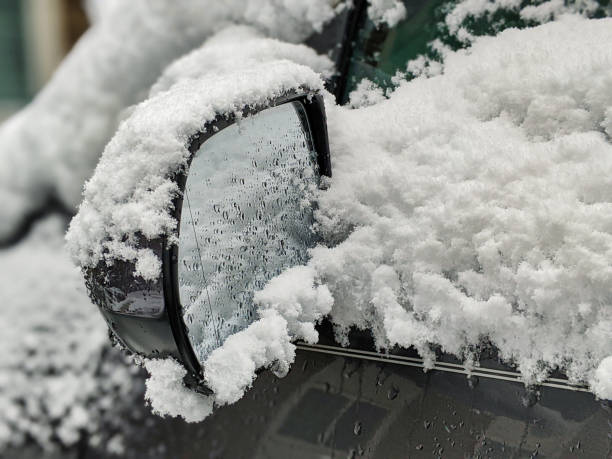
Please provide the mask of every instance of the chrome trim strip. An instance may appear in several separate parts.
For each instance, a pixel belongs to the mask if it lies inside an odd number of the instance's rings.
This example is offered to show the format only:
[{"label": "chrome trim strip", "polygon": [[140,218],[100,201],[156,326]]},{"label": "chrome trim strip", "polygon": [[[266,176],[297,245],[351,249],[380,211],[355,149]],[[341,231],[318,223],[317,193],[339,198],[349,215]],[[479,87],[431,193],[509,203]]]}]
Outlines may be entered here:
[{"label": "chrome trim strip", "polygon": [[[368,351],[344,348],[318,344],[313,344],[297,343],[296,347],[301,350],[341,356],[352,358],[359,358],[369,360],[421,368],[425,368],[424,359],[389,354],[385,354]],[[436,362],[431,370],[435,370],[481,377],[514,382],[523,384],[520,373],[489,368],[476,367],[470,370],[461,365],[457,364],[442,362]],[[557,378],[550,378],[538,385],[574,391],[586,392],[590,393],[587,387],[583,386],[571,385],[568,380]]]}]

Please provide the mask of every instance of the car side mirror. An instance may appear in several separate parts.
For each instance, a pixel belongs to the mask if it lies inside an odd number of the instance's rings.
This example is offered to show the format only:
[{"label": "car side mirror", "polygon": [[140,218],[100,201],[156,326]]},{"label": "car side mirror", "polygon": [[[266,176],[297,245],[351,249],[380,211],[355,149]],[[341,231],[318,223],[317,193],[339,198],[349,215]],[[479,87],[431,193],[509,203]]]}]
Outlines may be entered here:
[{"label": "car side mirror", "polygon": [[135,263],[128,261],[116,261],[110,266],[103,262],[85,271],[86,283],[92,299],[98,306],[116,339],[127,349],[145,357],[174,357],[187,368],[191,384],[206,393],[206,388],[200,385],[202,362],[229,336],[245,328],[256,318],[253,294],[264,286],[266,282],[286,268],[306,262],[309,249],[318,242],[312,229],[314,193],[321,183],[321,176],[332,176],[323,97],[315,92],[291,92],[262,106],[246,107],[234,115],[217,117],[190,139],[188,166],[173,177],[179,190],[173,204],[173,216],[179,224],[175,238],[164,237],[152,240],[141,238],[140,244],[156,253],[162,261],[162,277],[155,281],[147,281],[136,275]]}]

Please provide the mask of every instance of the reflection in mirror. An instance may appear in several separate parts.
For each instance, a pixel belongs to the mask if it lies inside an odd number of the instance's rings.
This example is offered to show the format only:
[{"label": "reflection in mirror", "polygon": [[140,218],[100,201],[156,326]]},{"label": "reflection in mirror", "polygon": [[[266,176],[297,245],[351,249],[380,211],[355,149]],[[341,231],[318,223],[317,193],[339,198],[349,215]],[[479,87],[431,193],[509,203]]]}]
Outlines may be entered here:
[{"label": "reflection in mirror", "polygon": [[257,318],[252,295],[283,269],[307,262],[307,250],[317,242],[311,227],[314,219],[311,198],[319,183],[316,156],[303,106],[298,101],[267,109],[227,127],[208,139],[194,155],[186,182],[180,226],[178,270],[179,295],[190,341],[200,363],[230,335],[246,327]]},{"label": "reflection in mirror", "polygon": [[[100,307],[107,311],[129,316],[147,318],[158,318],[163,314],[165,309],[162,286],[161,282],[155,281],[145,281],[142,277],[134,275],[134,265],[130,262],[115,259],[112,270],[106,270],[106,262],[101,262],[98,268],[88,270],[86,276],[86,284],[94,302]],[[150,241],[150,245],[154,252],[161,256],[162,246],[160,242]]]}]

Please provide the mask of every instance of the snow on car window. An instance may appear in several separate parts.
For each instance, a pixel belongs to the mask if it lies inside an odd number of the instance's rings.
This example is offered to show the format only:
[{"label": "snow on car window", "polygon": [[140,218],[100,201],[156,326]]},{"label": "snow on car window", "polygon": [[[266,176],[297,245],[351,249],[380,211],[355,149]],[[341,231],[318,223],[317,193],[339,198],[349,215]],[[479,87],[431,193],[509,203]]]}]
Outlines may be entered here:
[{"label": "snow on car window", "polygon": [[[363,99],[360,105],[350,101],[353,106],[363,106],[364,85],[368,80],[379,86],[378,91],[395,87],[403,79],[410,79],[418,76],[439,74],[443,69],[444,56],[447,52],[469,47],[476,37],[495,35],[506,29],[530,27],[556,19],[565,14],[576,14],[591,18],[610,16],[612,9],[606,0],[561,2],[555,1],[529,2],[512,0],[494,1],[484,0],[404,0],[400,5],[404,10],[401,19],[394,25],[384,23],[371,14],[374,2],[368,11],[369,20],[365,20],[357,35],[355,44],[352,49],[345,93],[341,95],[343,103],[353,99]],[[388,6],[393,2],[379,2]]]},{"label": "snow on car window", "polygon": [[[373,329],[379,347],[413,346],[432,360],[435,347],[472,360],[484,339],[498,347],[501,357],[517,365],[528,382],[539,382],[552,368],[561,368],[574,380],[595,381],[594,371],[612,352],[611,291],[610,173],[612,168],[610,74],[611,19],[591,20],[570,17],[531,29],[505,31],[497,36],[478,38],[468,51],[451,52],[446,56],[444,75],[405,82],[387,100],[360,110],[335,109],[328,114],[335,170],[331,188],[321,195],[318,220],[328,240],[355,228],[343,242],[333,248],[316,248],[310,263],[335,298],[331,315],[340,333],[351,325]],[[373,156],[377,161],[369,167],[362,166]]]}]

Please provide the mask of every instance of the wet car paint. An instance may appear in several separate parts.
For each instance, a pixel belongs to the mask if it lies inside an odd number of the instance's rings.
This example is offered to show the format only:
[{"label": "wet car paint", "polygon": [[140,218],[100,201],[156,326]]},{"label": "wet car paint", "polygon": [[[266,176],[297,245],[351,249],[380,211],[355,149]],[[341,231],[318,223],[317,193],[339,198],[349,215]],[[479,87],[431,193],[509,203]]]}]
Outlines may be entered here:
[{"label": "wet car paint", "polygon": [[[554,458],[612,458],[612,414],[609,402],[596,400],[592,394],[545,387],[533,392],[516,382],[470,378],[462,375],[350,358],[298,350],[295,364],[287,376],[280,379],[266,371],[261,374],[245,397],[234,405],[218,408],[208,419],[198,424],[189,424],[179,419],[163,419],[152,415],[142,402],[130,407],[123,431],[126,458],[355,458],[359,457],[378,458],[430,457],[459,458],[539,457]],[[103,445],[99,448],[83,447],[76,457],[92,459],[117,457],[105,453]]]}]

